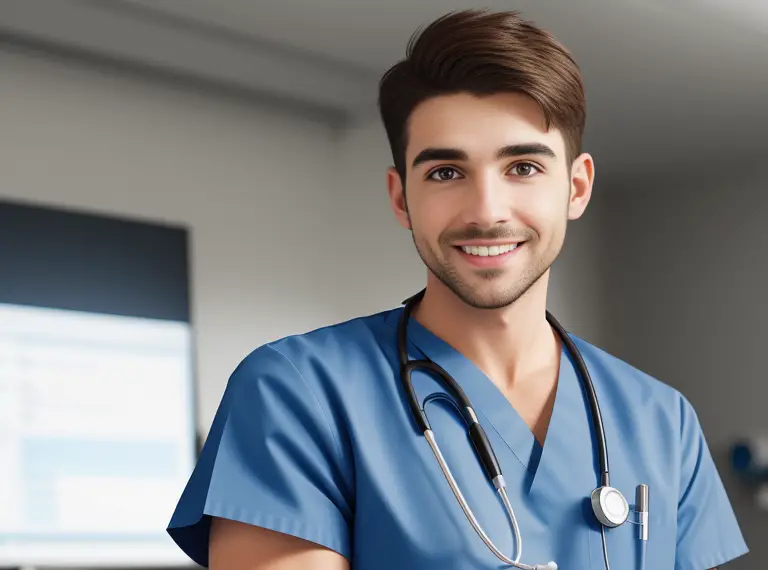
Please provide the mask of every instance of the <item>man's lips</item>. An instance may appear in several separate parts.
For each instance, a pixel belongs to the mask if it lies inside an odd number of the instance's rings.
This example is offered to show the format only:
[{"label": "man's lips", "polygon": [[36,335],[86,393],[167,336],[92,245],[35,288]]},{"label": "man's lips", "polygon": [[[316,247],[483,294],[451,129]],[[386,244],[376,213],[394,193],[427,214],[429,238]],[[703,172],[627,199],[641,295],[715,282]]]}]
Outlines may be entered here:
[{"label": "man's lips", "polygon": [[520,250],[524,246],[525,242],[510,242],[486,241],[482,242],[474,241],[469,245],[456,245],[454,246],[464,260],[476,267],[490,268],[501,267],[514,257]]}]

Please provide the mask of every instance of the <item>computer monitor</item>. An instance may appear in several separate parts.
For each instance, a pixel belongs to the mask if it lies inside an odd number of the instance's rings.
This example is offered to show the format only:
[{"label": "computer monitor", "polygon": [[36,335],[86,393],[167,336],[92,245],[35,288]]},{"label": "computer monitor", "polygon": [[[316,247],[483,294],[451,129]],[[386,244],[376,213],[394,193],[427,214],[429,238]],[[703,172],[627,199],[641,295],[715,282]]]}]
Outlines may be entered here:
[{"label": "computer monitor", "polygon": [[194,329],[191,322],[187,230],[183,227],[22,203],[0,202],[0,463],[0,567],[152,567],[192,565],[164,531],[197,458]]}]

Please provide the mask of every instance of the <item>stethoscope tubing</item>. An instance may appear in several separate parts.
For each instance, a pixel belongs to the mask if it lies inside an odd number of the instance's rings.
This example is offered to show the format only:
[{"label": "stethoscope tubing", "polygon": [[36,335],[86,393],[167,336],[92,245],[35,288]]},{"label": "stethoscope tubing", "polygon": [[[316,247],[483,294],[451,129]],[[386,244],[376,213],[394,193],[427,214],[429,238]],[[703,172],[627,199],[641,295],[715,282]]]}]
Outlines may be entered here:
[{"label": "stethoscope tubing", "polygon": [[[407,349],[407,326],[413,309],[423,297],[426,290],[423,290],[405,301],[405,306],[399,322],[397,333],[398,354],[400,365],[400,377],[410,411],[417,428],[422,434],[431,427],[413,386],[412,373],[418,370],[425,370],[438,377],[460,404],[459,408],[468,425],[472,424],[473,407],[468,397],[456,380],[441,367],[429,359],[409,360]],[[582,355],[567,332],[548,310],[545,317],[565,346],[576,366],[578,375],[586,392],[598,450],[599,470],[599,486],[610,486],[610,480],[608,454],[604,425],[598,400],[591,376]]]},{"label": "stethoscope tubing", "polygon": [[[521,570],[533,570],[557,567],[553,564],[532,566],[521,563],[522,541],[514,511],[508,498],[504,480],[498,461],[468,397],[456,380],[443,368],[429,359],[409,360],[407,349],[407,329],[412,309],[424,297],[425,289],[403,302],[405,306],[397,330],[397,346],[400,368],[400,378],[410,412],[417,429],[424,435],[456,499],[473,528],[489,549],[503,562]],[[424,409],[426,402],[437,396],[431,396],[420,403],[412,382],[412,374],[416,371],[426,371],[438,378],[454,399],[453,403],[465,421],[471,441],[488,477],[500,495],[505,508],[510,518],[515,535],[517,555],[514,559],[509,558],[496,547],[481,527],[458,486],[438,446]],[[580,352],[568,334],[556,319],[546,310],[546,318],[565,346],[575,365],[589,404],[598,451],[599,467],[599,487],[608,487],[610,483],[608,456],[604,426],[598,400],[590,374]],[[603,549],[608,569],[607,549]]]}]

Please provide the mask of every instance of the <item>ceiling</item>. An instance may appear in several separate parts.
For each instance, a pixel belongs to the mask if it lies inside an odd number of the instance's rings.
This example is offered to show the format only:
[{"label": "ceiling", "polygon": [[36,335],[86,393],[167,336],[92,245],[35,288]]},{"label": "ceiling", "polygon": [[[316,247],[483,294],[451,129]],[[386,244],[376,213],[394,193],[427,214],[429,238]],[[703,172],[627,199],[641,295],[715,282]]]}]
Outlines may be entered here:
[{"label": "ceiling", "polygon": [[531,0],[473,2],[452,0],[5,0],[0,6],[0,39],[122,63],[235,88],[320,111],[334,118],[360,119],[374,116],[377,78],[403,55],[407,40],[417,27],[448,11],[462,8],[519,9],[524,16],[552,31],[573,51],[582,68],[587,89],[589,113],[586,147],[611,168],[647,174],[649,169],[710,165],[712,160],[762,156],[768,149],[768,1],[764,0]]}]

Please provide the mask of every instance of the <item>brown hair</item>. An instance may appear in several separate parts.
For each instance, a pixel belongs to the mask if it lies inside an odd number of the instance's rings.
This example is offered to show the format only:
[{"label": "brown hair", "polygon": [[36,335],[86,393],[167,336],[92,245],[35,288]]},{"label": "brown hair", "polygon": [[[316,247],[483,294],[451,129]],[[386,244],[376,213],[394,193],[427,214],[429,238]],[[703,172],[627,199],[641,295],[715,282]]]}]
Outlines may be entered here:
[{"label": "brown hair", "polygon": [[586,117],[586,105],[582,80],[578,66],[569,52],[553,35],[522,19],[518,12],[489,12],[485,10],[465,10],[447,14],[413,35],[408,43],[405,59],[396,64],[382,76],[379,86],[379,109],[389,141],[396,169],[405,184],[405,158],[409,118],[419,104],[435,96],[464,92],[479,96],[505,92],[524,93],[536,101],[544,113],[548,130],[553,125],[562,132],[565,140],[569,164],[581,151],[581,143]]}]

